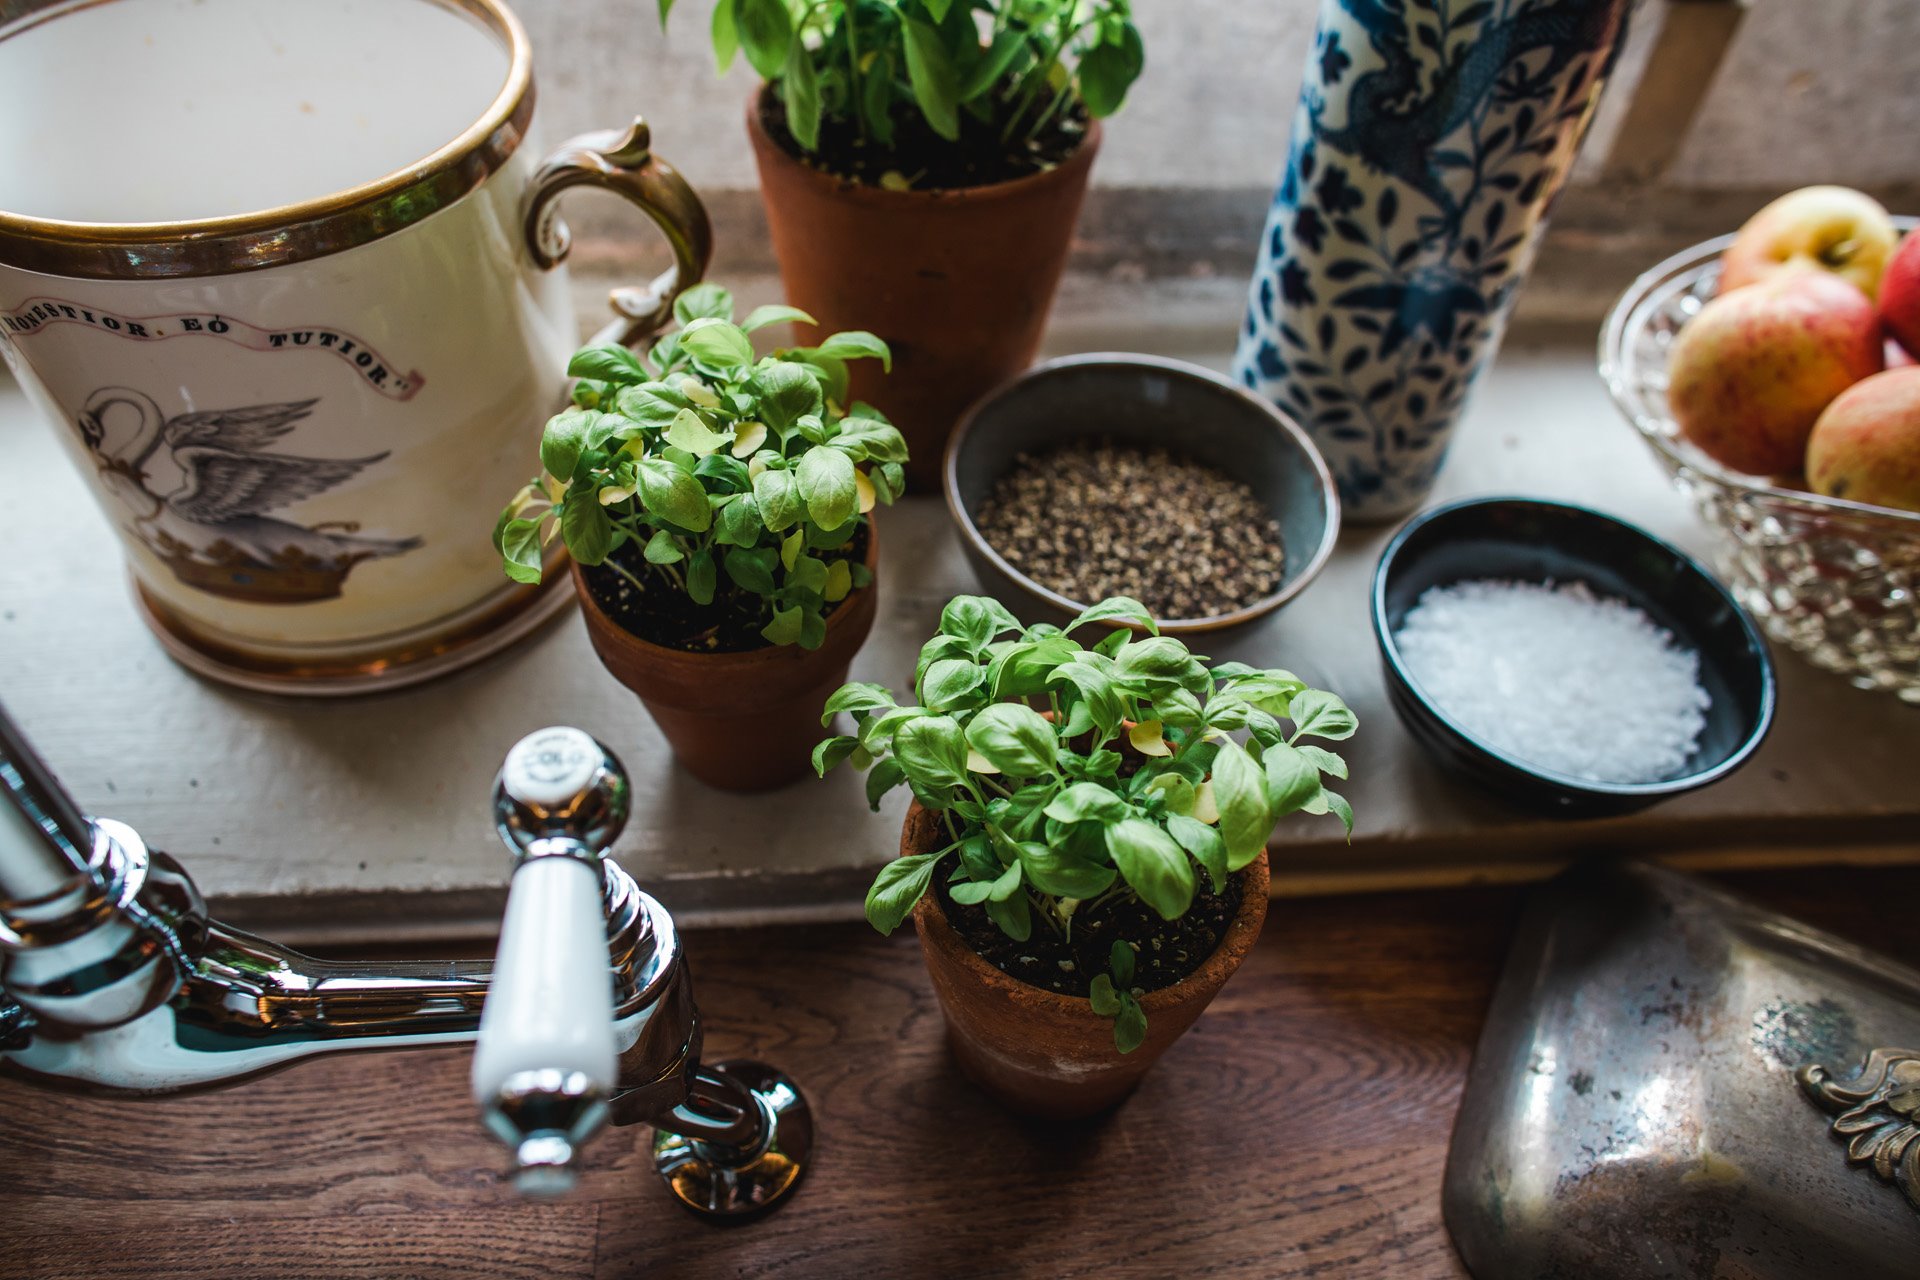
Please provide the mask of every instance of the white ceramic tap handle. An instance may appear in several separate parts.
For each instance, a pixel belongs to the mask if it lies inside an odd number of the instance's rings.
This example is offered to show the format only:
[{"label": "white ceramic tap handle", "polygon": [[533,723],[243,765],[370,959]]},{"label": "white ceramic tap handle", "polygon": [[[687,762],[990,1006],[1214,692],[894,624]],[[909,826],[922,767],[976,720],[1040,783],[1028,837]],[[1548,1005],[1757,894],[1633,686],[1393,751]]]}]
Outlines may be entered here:
[{"label": "white ceramic tap handle", "polygon": [[508,753],[495,785],[493,803],[497,830],[519,860],[512,882],[472,1066],[472,1089],[488,1124],[514,1151],[514,1178],[522,1189],[534,1194],[555,1194],[571,1186],[576,1149],[605,1119],[618,1074],[602,857],[627,819],[628,783],[616,757],[588,734],[575,728],[553,727],[527,736]]},{"label": "white ceramic tap handle", "polygon": [[513,876],[495,964],[481,1018],[471,1074],[476,1101],[486,1107],[519,1075],[552,1071],[580,1076],[605,1099],[615,1085],[617,1056],[613,1028],[612,983],[604,919],[601,880],[597,867],[572,856],[551,855],[531,858]]}]

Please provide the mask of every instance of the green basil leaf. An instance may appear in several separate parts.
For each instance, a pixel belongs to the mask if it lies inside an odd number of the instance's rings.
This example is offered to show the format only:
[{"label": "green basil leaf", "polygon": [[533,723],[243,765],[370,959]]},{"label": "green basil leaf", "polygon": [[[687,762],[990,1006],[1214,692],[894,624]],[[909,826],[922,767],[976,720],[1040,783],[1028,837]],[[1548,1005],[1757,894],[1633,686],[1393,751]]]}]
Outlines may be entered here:
[{"label": "green basil leaf", "polygon": [[823,529],[836,529],[851,520],[858,511],[858,493],[853,464],[844,453],[823,445],[816,445],[801,457],[796,473],[797,482],[812,520]]},{"label": "green basil leaf", "polygon": [[726,73],[738,51],[739,39],[735,12],[737,0],[718,0],[713,11],[710,38],[714,53],[717,74]]},{"label": "green basil leaf", "polygon": [[1046,816],[1060,822],[1071,823],[1087,821],[1106,823],[1116,822],[1127,816],[1131,810],[1125,801],[1108,788],[1092,782],[1078,782],[1066,788],[1047,805],[1044,811]]},{"label": "green basil leaf", "polygon": [[1018,844],[1019,856],[1029,882],[1041,892],[1059,897],[1086,900],[1096,897],[1112,886],[1117,874],[1114,868],[1096,863],[1038,842],[1029,841]]},{"label": "green basil leaf", "polygon": [[1120,1011],[1120,1002],[1115,990],[1113,980],[1106,974],[1097,974],[1090,984],[1089,998],[1092,1010],[1098,1017],[1114,1017]]},{"label": "green basil leaf", "polygon": [[1130,997],[1122,998],[1120,1012],[1115,1021],[1114,1039],[1116,1048],[1122,1054],[1131,1053],[1140,1047],[1146,1036],[1147,1022],[1144,1012],[1138,1001]]},{"label": "green basil leaf", "polygon": [[541,519],[510,518],[502,520],[495,533],[495,546],[502,556],[503,570],[507,576],[517,582],[535,584],[541,580],[544,562],[540,533]]},{"label": "green basil leaf", "polygon": [[688,558],[684,574],[687,595],[698,605],[704,606],[712,603],[717,585],[717,570],[711,553],[703,550]]},{"label": "green basil leaf", "polygon": [[1269,810],[1275,820],[1305,807],[1322,788],[1321,779],[1317,766],[1301,752],[1281,741],[1264,747],[1262,761],[1266,775]]},{"label": "green basil leaf", "polygon": [[1136,966],[1136,954],[1131,946],[1123,940],[1116,939],[1110,948],[1109,955],[1109,971],[1117,988],[1123,993],[1129,993],[1133,984]]},{"label": "green basil leaf", "polygon": [[765,80],[779,80],[788,58],[789,48],[796,38],[786,0],[736,0],[737,10],[735,17],[741,45],[755,71]]},{"label": "green basil leaf", "polygon": [[1207,872],[1214,893],[1224,892],[1228,869],[1228,860],[1225,844],[1214,828],[1187,815],[1171,814],[1166,819],[1169,833]]},{"label": "green basil leaf", "polygon": [[940,633],[961,640],[969,653],[978,654],[1001,632],[1020,629],[1020,623],[995,599],[976,596],[955,596],[943,609],[940,624]]},{"label": "green basil leaf", "polygon": [[1315,736],[1331,740],[1341,740],[1351,737],[1357,728],[1357,718],[1341,699],[1331,692],[1308,688],[1295,695],[1288,714],[1295,724],[1297,735]]},{"label": "green basil leaf", "polygon": [[816,323],[812,316],[798,308],[782,304],[769,304],[756,307],[741,323],[741,328],[750,334],[761,328],[780,323],[794,323],[811,325]]},{"label": "green basil leaf", "polygon": [[773,574],[773,568],[778,563],[776,551],[772,548],[745,548],[736,546],[729,548],[721,562],[730,579],[743,590],[762,596],[772,596],[778,589]]},{"label": "green basil leaf", "polygon": [[881,750],[888,744],[901,726],[908,720],[933,714],[923,707],[913,706],[881,710],[867,719],[860,729],[860,736],[864,747],[871,751]]},{"label": "green basil leaf", "polygon": [[1347,836],[1350,842],[1354,823],[1354,815],[1350,804],[1343,796],[1323,789],[1321,795],[1329,810],[1341,819]]},{"label": "green basil leaf", "polygon": [[649,382],[639,386],[623,388],[616,396],[615,405],[621,415],[649,428],[664,429],[683,410],[692,404],[678,389],[662,382]]},{"label": "green basil leaf", "polygon": [[819,381],[806,365],[784,360],[772,360],[757,368],[750,379],[749,388],[755,398],[759,419],[776,432],[783,434],[793,429],[802,417],[820,414],[824,408],[823,392]]},{"label": "green basil leaf", "polygon": [[870,769],[866,777],[865,794],[871,810],[877,812],[883,797],[905,779],[905,771],[896,759],[888,758],[879,761]]},{"label": "green basil leaf", "polygon": [[753,479],[753,493],[762,521],[770,532],[779,533],[789,529],[805,517],[807,508],[790,471],[768,469],[762,472]]},{"label": "green basil leaf", "polygon": [[1085,624],[1100,621],[1137,625],[1154,635],[1158,634],[1157,623],[1145,606],[1136,600],[1126,597],[1110,597],[1082,611],[1063,630],[1070,632]]},{"label": "green basil leaf", "polygon": [[566,371],[569,377],[596,379],[624,385],[645,382],[650,376],[634,352],[618,343],[584,348],[576,352],[570,360]]},{"label": "green basil leaf", "polygon": [[824,704],[821,720],[823,728],[829,723],[834,715],[843,712],[857,714],[879,710],[894,710],[895,702],[891,691],[884,686],[869,682],[853,682],[844,685],[830,696]]},{"label": "green basil leaf", "polygon": [[959,89],[958,76],[936,29],[922,20],[907,18],[902,25],[909,82],[917,102],[930,127],[941,137],[954,141],[959,139]]},{"label": "green basil leaf", "polygon": [[938,855],[923,854],[898,858],[881,869],[865,899],[865,912],[868,920],[882,935],[890,935],[905,919],[929,887]]},{"label": "green basil leaf", "polygon": [[665,460],[650,457],[639,460],[636,470],[637,491],[642,505],[650,515],[696,533],[705,532],[713,523],[713,510],[703,487],[694,476]]},{"label": "green basil leaf", "polygon": [[1343,780],[1349,778],[1348,767],[1344,759],[1337,754],[1312,744],[1304,744],[1294,748],[1304,757],[1310,761],[1322,772]]},{"label": "green basil leaf", "polygon": [[812,763],[818,776],[824,777],[826,773],[848,758],[859,745],[857,738],[849,736],[836,736],[824,740],[817,744],[812,753]]},{"label": "green basil leaf", "polygon": [[732,441],[731,435],[718,433],[709,428],[699,414],[690,408],[679,412],[664,433],[665,439],[672,445],[702,458],[730,445]]},{"label": "green basil leaf", "polygon": [[731,322],[714,317],[701,317],[688,324],[679,334],[679,346],[695,359],[715,369],[728,370],[744,367],[753,363],[754,353],[747,335]]},{"label": "green basil leaf", "polygon": [[1084,707],[1091,720],[1091,725],[1102,738],[1113,735],[1124,718],[1125,710],[1120,695],[1111,678],[1104,672],[1090,665],[1075,663],[1056,668],[1052,678],[1055,683],[1063,681],[1070,683],[1079,695],[1074,707]]},{"label": "green basil leaf", "polygon": [[[962,841],[959,847],[960,860],[966,875],[975,881],[990,884],[1002,873],[1003,867],[995,855],[990,841],[984,832],[976,832]],[[963,802],[961,807],[972,808],[971,802]],[[963,812],[960,817],[968,818]]]},{"label": "green basil leaf", "polygon": [[1138,75],[1139,65],[1129,51],[1119,46],[1103,43],[1088,50],[1081,56],[1077,69],[1078,88],[1089,115],[1097,119],[1112,115],[1120,109],[1129,88]]},{"label": "green basil leaf", "polygon": [[841,361],[862,358],[879,358],[882,362],[883,371],[891,372],[891,354],[888,344],[870,332],[862,331],[845,331],[828,336],[814,350],[817,354]]},{"label": "green basil leaf", "polygon": [[550,418],[544,427],[540,449],[542,466],[548,474],[563,482],[571,480],[591,427],[602,415],[596,410],[570,408]]},{"label": "green basil leaf", "polygon": [[967,776],[967,742],[959,724],[948,716],[923,716],[907,720],[895,733],[893,750],[913,780],[933,790],[962,786]]},{"label": "green basil leaf", "polygon": [[921,704],[935,711],[948,711],[966,700],[979,689],[985,679],[985,671],[971,659],[945,659],[930,665],[921,683]]},{"label": "green basil leaf", "polygon": [[734,302],[731,293],[719,284],[708,281],[698,281],[683,290],[674,298],[673,315],[681,326],[689,326],[696,320],[704,318],[731,320],[734,308]]},{"label": "green basil leaf", "polygon": [[1219,812],[1218,831],[1226,846],[1229,870],[1239,870],[1257,858],[1272,831],[1273,819],[1269,807],[1266,778],[1260,767],[1239,743],[1229,742],[1221,745],[1213,764],[1212,785],[1216,808]]},{"label": "green basil leaf", "polygon": [[765,527],[760,517],[757,501],[750,493],[743,493],[717,508],[715,540],[718,544],[750,549],[758,544]]},{"label": "green basil leaf", "polygon": [[993,42],[968,72],[961,84],[958,92],[961,102],[970,102],[995,87],[1027,46],[1029,37],[1026,31],[1007,27],[999,31]]},{"label": "green basil leaf", "polygon": [[829,441],[832,446],[846,453],[855,461],[904,462],[908,459],[908,448],[901,433],[889,423],[863,418],[848,417],[842,421],[841,432]]},{"label": "green basil leaf", "polygon": [[967,725],[965,735],[967,745],[1003,773],[1019,777],[1034,777],[1054,772],[1058,753],[1058,743],[1052,726],[1032,708],[1016,703],[996,703],[980,711]]},{"label": "green basil leaf", "polygon": [[669,530],[659,529],[654,532],[643,549],[643,558],[652,564],[673,564],[683,559],[684,555],[674,536]]},{"label": "green basil leaf", "polygon": [[1139,795],[1146,796],[1158,795],[1162,797],[1166,814],[1173,816],[1191,814],[1195,801],[1195,788],[1193,783],[1176,772],[1169,772],[1147,775],[1142,771],[1147,780],[1139,788]]},{"label": "green basil leaf", "polygon": [[1023,879],[1023,864],[1016,860],[1006,866],[1005,870],[989,887],[988,898],[993,901],[1004,902],[1018,892]]},{"label": "green basil leaf", "polygon": [[808,50],[803,39],[793,37],[789,44],[780,91],[787,110],[787,123],[794,138],[805,152],[815,152],[818,148],[821,119],[821,96],[812,53]]},{"label": "green basil leaf", "polygon": [[1171,686],[1187,688],[1197,693],[1209,691],[1212,683],[1203,666],[1177,638],[1165,636],[1154,636],[1126,644],[1115,657],[1115,673],[1121,680],[1145,689],[1157,689]]},{"label": "green basil leaf", "polygon": [[1144,819],[1130,816],[1106,828],[1106,845],[1121,875],[1147,905],[1168,921],[1183,916],[1191,902],[1196,887],[1192,864],[1185,852],[1166,831]]},{"label": "green basil leaf", "polygon": [[596,491],[590,487],[577,487],[568,491],[560,512],[561,534],[570,554],[575,560],[584,565],[599,565],[612,550],[614,529],[605,508],[599,503]]},{"label": "green basil leaf", "polygon": [[786,608],[775,608],[771,621],[761,631],[762,637],[775,646],[795,644],[800,640],[802,631],[802,610],[797,606]]},{"label": "green basil leaf", "polygon": [[1019,942],[1027,941],[1031,935],[1031,919],[1028,896],[1024,894],[1017,894],[1003,901],[990,899],[985,904],[985,909],[989,917],[1009,938]]}]

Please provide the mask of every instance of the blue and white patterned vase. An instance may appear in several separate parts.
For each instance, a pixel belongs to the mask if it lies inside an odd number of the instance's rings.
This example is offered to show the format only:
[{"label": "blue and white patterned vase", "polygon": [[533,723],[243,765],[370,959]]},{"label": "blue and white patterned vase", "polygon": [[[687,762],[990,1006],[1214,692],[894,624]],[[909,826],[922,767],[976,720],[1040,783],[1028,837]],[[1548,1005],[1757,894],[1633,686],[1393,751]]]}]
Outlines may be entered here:
[{"label": "blue and white patterned vase", "polygon": [[1234,364],[1235,376],[1297,418],[1314,436],[1339,484],[1345,516],[1362,522],[1396,517],[1420,505],[1433,484],[1475,377],[1496,351],[1506,319],[1625,33],[1629,0],[1323,0],[1284,173],[1269,215]]}]

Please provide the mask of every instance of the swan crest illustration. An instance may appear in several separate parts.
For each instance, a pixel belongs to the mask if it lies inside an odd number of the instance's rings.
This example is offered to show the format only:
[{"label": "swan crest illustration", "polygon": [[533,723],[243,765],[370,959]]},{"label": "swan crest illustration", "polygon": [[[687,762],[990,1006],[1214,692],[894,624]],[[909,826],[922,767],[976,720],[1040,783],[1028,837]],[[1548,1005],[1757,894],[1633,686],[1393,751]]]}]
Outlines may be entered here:
[{"label": "swan crest illustration", "polygon": [[[165,416],[153,398],[127,387],[104,387],[90,395],[77,420],[82,439],[97,461],[103,483],[136,514],[125,528],[188,585],[221,597],[255,603],[294,605],[338,597],[353,566],[365,560],[401,555],[422,545],[419,537],[387,538],[360,535],[357,522],[304,525],[267,514],[333,489],[389,456],[387,452],[359,458],[314,458],[266,451],[310,415],[318,399]],[[180,474],[176,487],[164,489],[154,475],[154,464],[168,464]],[[138,417],[129,434],[123,425],[130,413]]]},{"label": "swan crest illustration", "polygon": [[1899,1187],[1912,1207],[1920,1211],[1920,1050],[1879,1048],[1871,1051],[1857,1074],[1845,1081],[1835,1079],[1827,1066],[1809,1063],[1796,1071],[1796,1078],[1813,1103],[1836,1115],[1830,1126],[1834,1137],[1846,1140],[1846,1158],[1850,1164],[1868,1165],[1880,1180]]}]

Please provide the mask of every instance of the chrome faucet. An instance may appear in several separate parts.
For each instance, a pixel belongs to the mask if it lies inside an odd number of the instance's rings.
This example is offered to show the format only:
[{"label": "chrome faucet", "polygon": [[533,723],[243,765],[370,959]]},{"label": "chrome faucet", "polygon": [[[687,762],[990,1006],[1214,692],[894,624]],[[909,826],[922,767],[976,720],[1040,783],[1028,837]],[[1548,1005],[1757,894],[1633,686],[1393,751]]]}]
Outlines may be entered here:
[{"label": "chrome faucet", "polygon": [[799,1180],[812,1145],[811,1111],[791,1079],[749,1060],[701,1064],[701,1032],[687,965],[671,915],[606,854],[626,821],[630,788],[618,759],[586,732],[561,726],[532,733],[509,751],[493,789],[493,815],[515,863],[495,961],[335,962],[307,956],[213,921],[193,880],[121,822],[84,816],[0,708],[0,1071],[53,1089],[135,1096],[198,1091],[238,1082],[319,1054],[476,1041],[471,1081],[484,1124],[511,1149],[511,1178],[526,1195],[557,1195],[574,1185],[579,1147],[606,1123],[654,1125],[654,1163],[677,1199],[704,1215],[723,1218],[760,1212],[782,1199]]}]

